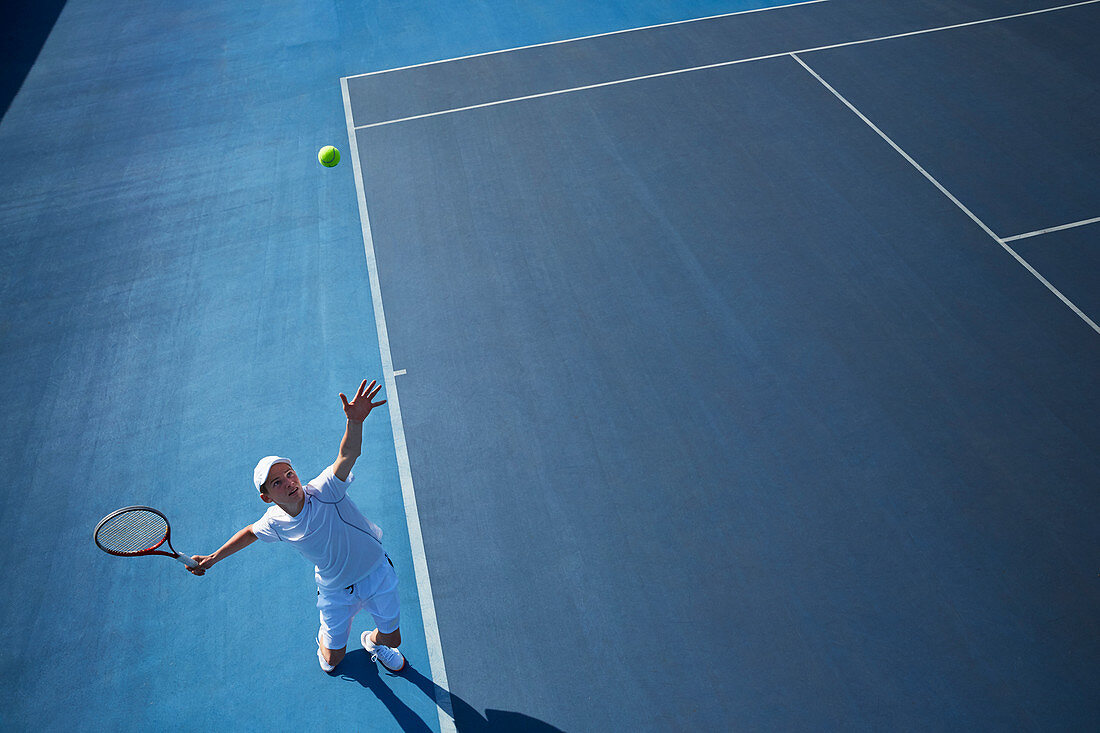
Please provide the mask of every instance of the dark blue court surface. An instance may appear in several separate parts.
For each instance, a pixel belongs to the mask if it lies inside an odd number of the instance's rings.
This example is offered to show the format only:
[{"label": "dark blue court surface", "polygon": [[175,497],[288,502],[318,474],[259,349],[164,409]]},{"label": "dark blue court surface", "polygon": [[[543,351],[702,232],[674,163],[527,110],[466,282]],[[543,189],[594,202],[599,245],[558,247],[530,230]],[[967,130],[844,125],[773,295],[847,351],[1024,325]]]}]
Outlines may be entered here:
[{"label": "dark blue court surface", "polygon": [[[1002,2],[962,10],[904,7],[892,26],[879,4],[831,2],[351,78],[347,83],[393,364],[401,402],[449,680],[468,701],[522,710],[569,730],[1082,728],[1097,717],[1096,567],[1098,335],[995,239],[1087,218],[1100,210],[1095,149],[1096,5],[798,55],[994,230],[990,235],[787,52],[1006,15]],[[1045,255],[1077,275],[1064,278],[1067,293],[1090,293],[1089,246]],[[672,75],[669,71],[761,56],[771,58]],[[508,662],[480,653],[488,642]]]},{"label": "dark blue court surface", "polygon": [[[12,480],[0,518],[10,553],[3,572],[2,729],[494,731],[777,730],[1092,730],[1099,719],[1100,383],[1100,151],[1097,147],[1100,3],[819,1],[766,10],[767,2],[503,3],[148,4],[123,10],[92,0],[69,0],[0,126],[1,342],[6,364],[0,386],[9,420],[0,451]],[[310,478],[334,459],[344,424],[339,399],[364,377],[384,381],[388,408],[370,417],[351,495],[381,527],[401,581],[404,674],[389,676],[353,644],[333,678],[317,669],[311,568],[289,548],[255,545],[196,579],[168,558],[109,558],[90,543],[95,521],[122,504],[153,504],[169,514],[177,549],[207,554],[265,510],[249,480],[257,457],[279,451]],[[337,144],[345,162],[329,171],[314,159],[320,145]]]}]

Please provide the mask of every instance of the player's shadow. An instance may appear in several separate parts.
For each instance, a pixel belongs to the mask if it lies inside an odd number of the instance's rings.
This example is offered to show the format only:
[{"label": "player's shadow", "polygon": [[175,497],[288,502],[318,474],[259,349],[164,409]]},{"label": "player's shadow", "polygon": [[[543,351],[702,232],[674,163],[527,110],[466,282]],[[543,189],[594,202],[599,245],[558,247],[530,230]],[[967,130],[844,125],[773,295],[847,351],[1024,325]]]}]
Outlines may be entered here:
[{"label": "player's shadow", "polygon": [[[434,703],[449,698],[457,731],[463,733],[563,733],[560,729],[544,722],[519,713],[487,709],[484,716],[459,697],[446,691],[406,662],[405,669],[397,677],[404,678],[416,686]],[[389,711],[405,733],[428,733],[433,728],[397,697],[383,676],[390,677],[389,673],[380,673],[380,668],[364,649],[349,651],[337,668],[338,677],[354,681],[374,693]]]}]

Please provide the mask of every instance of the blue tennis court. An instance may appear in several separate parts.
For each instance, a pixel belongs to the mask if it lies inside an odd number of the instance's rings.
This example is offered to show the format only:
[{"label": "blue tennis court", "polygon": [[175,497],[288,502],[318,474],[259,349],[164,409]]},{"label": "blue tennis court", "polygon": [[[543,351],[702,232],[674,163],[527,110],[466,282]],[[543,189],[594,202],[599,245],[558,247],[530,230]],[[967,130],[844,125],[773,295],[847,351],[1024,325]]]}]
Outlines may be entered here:
[{"label": "blue tennis court", "polygon": [[[947,4],[834,0],[798,3],[580,4],[327,4],[320,8],[150,5],[125,16],[94,0],[66,3],[0,126],[4,370],[0,382],[13,426],[0,443],[13,480],[0,521],[11,555],[4,568],[4,729],[222,730],[318,727],[367,731],[808,730],[1091,730],[1100,716],[1098,584],[1100,150],[1097,146],[1100,2],[980,1]],[[309,565],[285,547],[256,546],[195,579],[168,558],[109,558],[90,542],[96,520],[124,504],[153,504],[170,516],[175,547],[206,554],[265,511],[249,481],[257,457],[288,454],[308,479],[334,460],[344,421],[338,398],[365,378],[380,380],[387,405],[368,419],[351,496],[378,526],[400,581],[405,672],[389,675],[353,644],[332,678],[317,669],[315,589]],[[342,165],[325,170],[314,157],[324,143],[341,148]]]}]

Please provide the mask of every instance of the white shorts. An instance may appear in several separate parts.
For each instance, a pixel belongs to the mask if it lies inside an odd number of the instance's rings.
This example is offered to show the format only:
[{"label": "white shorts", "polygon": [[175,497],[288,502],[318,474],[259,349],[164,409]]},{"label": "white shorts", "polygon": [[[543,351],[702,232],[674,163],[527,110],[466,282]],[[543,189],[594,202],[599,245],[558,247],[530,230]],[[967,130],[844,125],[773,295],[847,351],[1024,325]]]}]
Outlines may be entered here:
[{"label": "white shorts", "polygon": [[399,601],[397,576],[388,558],[362,580],[349,588],[334,590],[318,590],[317,606],[319,610],[321,641],[327,649],[341,649],[347,646],[353,617],[362,609],[368,610],[381,633],[392,633],[399,628]]}]

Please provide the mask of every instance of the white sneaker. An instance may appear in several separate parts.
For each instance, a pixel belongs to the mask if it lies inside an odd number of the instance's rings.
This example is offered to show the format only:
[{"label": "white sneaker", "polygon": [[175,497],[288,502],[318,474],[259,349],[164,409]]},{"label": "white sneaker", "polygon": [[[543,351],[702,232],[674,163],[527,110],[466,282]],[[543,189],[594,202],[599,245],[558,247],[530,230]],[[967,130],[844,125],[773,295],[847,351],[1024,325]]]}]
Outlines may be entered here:
[{"label": "white sneaker", "polygon": [[371,654],[371,660],[380,662],[384,668],[393,673],[397,673],[403,670],[405,664],[405,660],[402,654],[396,649],[385,646],[380,644],[376,644],[369,640],[370,631],[361,634],[361,642],[365,650]]}]

